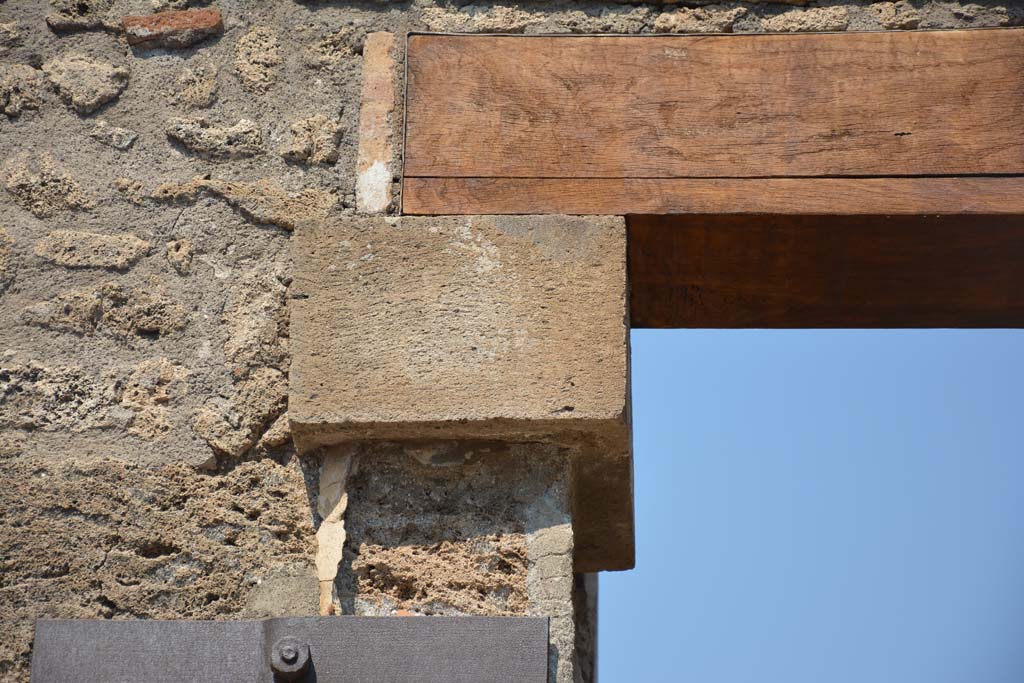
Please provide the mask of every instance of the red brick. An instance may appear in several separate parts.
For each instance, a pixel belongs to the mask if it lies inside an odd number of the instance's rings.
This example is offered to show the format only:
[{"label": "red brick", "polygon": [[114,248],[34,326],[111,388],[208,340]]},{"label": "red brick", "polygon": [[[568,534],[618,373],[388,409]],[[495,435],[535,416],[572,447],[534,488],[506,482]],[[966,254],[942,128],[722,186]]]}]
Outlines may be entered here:
[{"label": "red brick", "polygon": [[146,47],[183,48],[197,43],[211,36],[223,33],[223,23],[220,11],[213,9],[194,9],[196,10],[169,11],[143,16],[126,16],[121,19],[129,44]]}]

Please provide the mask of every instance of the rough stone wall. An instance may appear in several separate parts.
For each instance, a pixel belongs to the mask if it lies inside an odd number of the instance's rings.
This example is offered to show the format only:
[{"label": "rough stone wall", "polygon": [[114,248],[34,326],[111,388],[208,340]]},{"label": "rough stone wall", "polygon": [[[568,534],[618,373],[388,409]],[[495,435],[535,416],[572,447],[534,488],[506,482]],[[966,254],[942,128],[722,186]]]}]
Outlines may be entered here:
[{"label": "rough stone wall", "polygon": [[361,615],[483,615],[500,616],[529,615],[550,617],[552,682],[573,683],[576,671],[572,560],[573,536],[570,508],[568,459],[562,449],[547,444],[423,443],[414,448],[385,444],[365,445],[346,456],[352,459],[346,484],[345,539],[334,588],[337,613]]},{"label": "rough stone wall", "polygon": [[[287,427],[289,232],[301,215],[350,214],[353,210],[362,43],[367,32],[412,30],[527,33],[829,31],[1024,25],[1024,3],[923,1],[634,4],[587,2],[514,3],[354,2],[134,0],[7,0],[0,3],[0,556],[0,679],[27,682],[32,620],[37,617],[236,617],[316,611],[315,533],[318,463],[296,458]],[[119,27],[121,16],[191,6],[220,9],[224,26],[191,46],[130,45]],[[445,610],[521,611],[524,540],[496,518],[485,517],[478,537],[490,561],[517,566],[516,581],[491,592],[472,610],[454,596]],[[413,601],[390,584],[375,584],[373,565],[362,552],[349,577],[367,582],[367,590],[341,586],[373,604],[425,610],[444,582]],[[401,564],[405,550],[388,542],[371,543],[368,525],[360,537],[387,566]],[[376,492],[395,470],[360,468],[360,486]],[[474,562],[463,543],[447,540],[459,562]]]}]

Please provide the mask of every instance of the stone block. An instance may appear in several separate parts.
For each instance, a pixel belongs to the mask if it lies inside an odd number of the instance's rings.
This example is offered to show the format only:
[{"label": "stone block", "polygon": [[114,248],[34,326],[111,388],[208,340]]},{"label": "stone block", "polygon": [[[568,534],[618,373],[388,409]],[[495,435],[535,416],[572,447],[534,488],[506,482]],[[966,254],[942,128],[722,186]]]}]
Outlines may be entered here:
[{"label": "stone block", "polygon": [[305,450],[347,442],[452,440],[511,443],[544,442],[560,446],[574,461],[573,513],[577,524],[577,571],[629,568],[633,560],[625,224],[619,217],[518,216],[433,217],[349,217],[300,225],[292,245],[296,269],[290,308],[292,350],[289,416],[296,444]]}]

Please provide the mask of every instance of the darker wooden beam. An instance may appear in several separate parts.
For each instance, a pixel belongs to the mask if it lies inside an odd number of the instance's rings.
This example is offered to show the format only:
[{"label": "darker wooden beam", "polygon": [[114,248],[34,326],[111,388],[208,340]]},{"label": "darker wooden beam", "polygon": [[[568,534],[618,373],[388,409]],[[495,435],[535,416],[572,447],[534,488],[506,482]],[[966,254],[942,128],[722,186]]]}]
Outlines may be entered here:
[{"label": "darker wooden beam", "polygon": [[805,328],[1024,327],[1024,216],[718,216],[633,216],[628,218],[632,327],[655,328]]}]

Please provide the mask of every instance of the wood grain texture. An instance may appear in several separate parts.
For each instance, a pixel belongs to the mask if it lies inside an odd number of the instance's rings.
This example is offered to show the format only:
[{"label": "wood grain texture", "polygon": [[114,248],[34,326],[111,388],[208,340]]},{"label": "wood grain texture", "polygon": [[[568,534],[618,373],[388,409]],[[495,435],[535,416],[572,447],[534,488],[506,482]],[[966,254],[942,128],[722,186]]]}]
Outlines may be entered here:
[{"label": "wood grain texture", "polygon": [[632,327],[674,328],[678,327],[745,328],[1024,327],[1024,216],[944,216],[940,217],[878,216],[633,216],[628,219]]},{"label": "wood grain texture", "polygon": [[406,177],[640,178],[975,175],[1024,174],[1024,29],[781,35],[669,36],[540,36],[410,35],[408,53]]},{"label": "wood grain texture", "polygon": [[956,178],[679,179],[524,179],[490,178],[406,178],[403,190],[403,212],[407,214],[574,214],[578,215],[663,214],[941,214],[1024,214],[1024,177],[970,177]]}]

